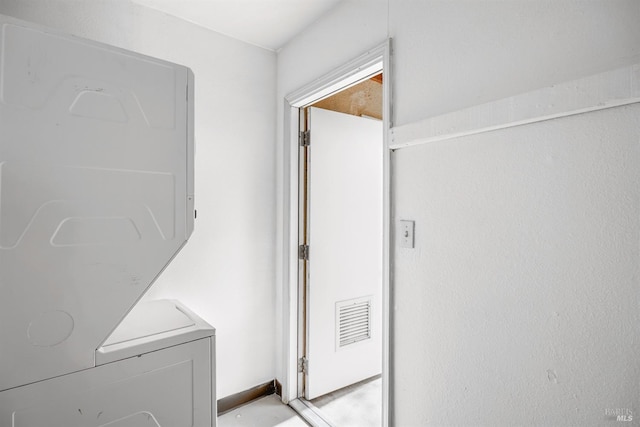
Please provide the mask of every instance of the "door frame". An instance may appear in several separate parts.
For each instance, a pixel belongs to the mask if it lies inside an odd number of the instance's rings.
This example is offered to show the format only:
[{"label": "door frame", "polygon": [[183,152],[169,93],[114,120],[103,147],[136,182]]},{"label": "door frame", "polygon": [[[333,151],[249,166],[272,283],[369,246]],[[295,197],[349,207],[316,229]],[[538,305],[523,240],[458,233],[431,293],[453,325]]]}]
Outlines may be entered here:
[{"label": "door frame", "polygon": [[299,147],[298,138],[300,109],[348,87],[379,71],[383,71],[383,252],[382,315],[382,406],[383,426],[388,427],[390,423],[390,413],[392,398],[390,379],[392,357],[389,332],[392,320],[390,309],[390,280],[391,274],[390,251],[391,216],[390,183],[390,149],[392,120],[391,97],[391,38],[369,50],[358,57],[318,79],[287,95],[284,100],[283,205],[283,221],[281,262],[283,286],[282,301],[283,318],[282,343],[282,353],[284,360],[282,391],[282,399],[285,404],[294,401],[303,395],[301,390],[302,374],[298,372],[298,364],[300,343],[303,332],[299,326],[299,317],[301,293],[299,287],[299,261],[298,256],[299,236]]}]

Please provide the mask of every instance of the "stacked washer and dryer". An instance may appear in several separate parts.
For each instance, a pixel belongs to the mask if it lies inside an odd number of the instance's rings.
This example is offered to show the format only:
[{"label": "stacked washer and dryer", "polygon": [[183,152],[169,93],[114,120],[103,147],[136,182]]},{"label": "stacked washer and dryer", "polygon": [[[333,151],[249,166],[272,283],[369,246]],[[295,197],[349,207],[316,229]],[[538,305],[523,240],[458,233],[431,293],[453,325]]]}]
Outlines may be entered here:
[{"label": "stacked washer and dryer", "polygon": [[137,302],[190,237],[194,226],[193,139],[193,74],[185,67],[64,34],[0,15],[0,427],[153,427],[214,426],[216,422],[214,329],[176,300]]}]

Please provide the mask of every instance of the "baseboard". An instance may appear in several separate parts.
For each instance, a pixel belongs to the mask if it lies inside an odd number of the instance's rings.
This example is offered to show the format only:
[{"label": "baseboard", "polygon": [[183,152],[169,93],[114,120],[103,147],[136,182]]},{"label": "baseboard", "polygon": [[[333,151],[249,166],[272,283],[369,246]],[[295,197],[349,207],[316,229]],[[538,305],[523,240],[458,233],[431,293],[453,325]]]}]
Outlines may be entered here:
[{"label": "baseboard", "polygon": [[218,416],[251,402],[262,397],[274,394],[281,395],[282,388],[280,383],[275,379],[268,382],[254,387],[250,389],[234,394],[218,400],[217,403]]}]

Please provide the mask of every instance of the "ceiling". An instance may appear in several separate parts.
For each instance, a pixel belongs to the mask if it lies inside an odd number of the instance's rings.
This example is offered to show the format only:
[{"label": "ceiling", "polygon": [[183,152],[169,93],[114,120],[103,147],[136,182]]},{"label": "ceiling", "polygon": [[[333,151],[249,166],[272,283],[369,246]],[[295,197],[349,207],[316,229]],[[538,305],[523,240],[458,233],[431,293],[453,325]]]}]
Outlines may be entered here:
[{"label": "ceiling", "polygon": [[342,0],[133,0],[134,3],[146,6],[245,42],[271,50],[277,51],[308,25],[315,21]]}]

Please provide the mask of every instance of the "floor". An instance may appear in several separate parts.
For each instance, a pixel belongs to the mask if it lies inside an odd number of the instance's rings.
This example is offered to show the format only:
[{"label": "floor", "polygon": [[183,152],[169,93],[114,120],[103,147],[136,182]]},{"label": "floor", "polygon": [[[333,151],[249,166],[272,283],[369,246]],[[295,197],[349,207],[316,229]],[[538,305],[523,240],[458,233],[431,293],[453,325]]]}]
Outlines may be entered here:
[{"label": "floor", "polygon": [[321,410],[324,415],[323,417],[329,421],[336,427],[382,427],[382,411],[381,407],[382,397],[382,388],[381,379],[379,376],[372,379],[364,381],[315,399],[311,401],[315,406]]},{"label": "floor", "polygon": [[264,397],[248,404],[235,409],[218,417],[218,427],[309,427],[305,421],[298,417],[297,413],[281,402],[280,397],[274,394],[269,396]]},{"label": "floor", "polygon": [[[380,427],[382,423],[381,407],[382,395],[381,379],[377,377],[351,386],[313,400],[313,404],[322,411],[323,417],[336,427]],[[218,419],[218,427],[308,427],[305,421],[298,417],[296,413],[289,407],[281,403],[279,396],[272,395],[260,399],[222,415]]]}]

